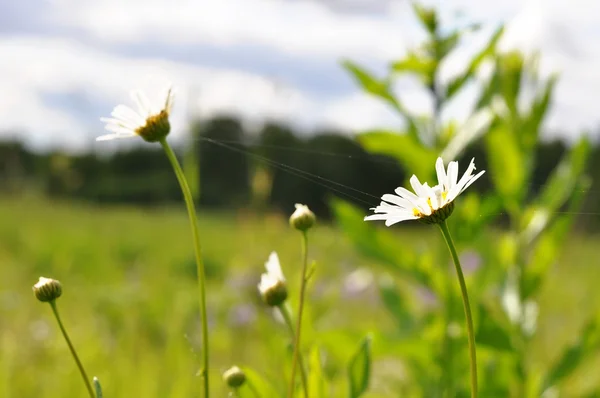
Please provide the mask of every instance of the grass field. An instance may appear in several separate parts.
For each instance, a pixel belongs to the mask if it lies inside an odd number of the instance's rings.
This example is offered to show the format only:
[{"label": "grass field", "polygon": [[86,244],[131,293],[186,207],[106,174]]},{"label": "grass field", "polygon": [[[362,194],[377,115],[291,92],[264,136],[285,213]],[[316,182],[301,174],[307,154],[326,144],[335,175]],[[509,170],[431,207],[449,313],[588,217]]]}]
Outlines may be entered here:
[{"label": "grass field", "polygon": [[[200,366],[198,306],[194,259],[188,222],[183,206],[172,208],[103,207],[35,199],[0,199],[0,376],[0,397],[12,398],[47,397],[83,397],[86,391],[52,317],[50,307],[35,300],[30,288],[40,275],[61,280],[64,294],[58,301],[59,310],[88,372],[101,378],[106,397],[191,397],[200,395],[200,383],[196,373]],[[215,398],[226,396],[220,373],[233,364],[250,366],[274,381],[277,388],[284,390],[290,353],[289,339],[283,328],[259,299],[256,286],[269,253],[276,249],[289,282],[294,307],[300,258],[300,237],[287,225],[287,216],[200,212],[200,225],[209,282],[208,302],[211,337],[210,347],[212,362],[210,377]],[[330,355],[324,366],[338,393],[345,389],[345,363],[365,333],[373,332],[375,362],[371,397],[385,396],[386,386],[396,378],[393,352],[378,344],[378,338],[394,328],[391,319],[380,304],[376,288],[366,283],[363,287],[351,273],[359,269],[371,270],[376,278],[382,270],[358,254],[334,226],[320,225],[311,236],[310,258],[318,261],[317,270],[310,287],[303,340],[309,344],[317,339]],[[533,344],[533,362],[552,360],[579,329],[584,319],[600,308],[600,295],[596,287],[599,275],[600,239],[592,236],[572,237],[543,289],[540,300],[539,334]],[[568,382],[582,386],[598,383],[591,363]],[[403,239],[424,239],[423,234],[398,228]]]}]

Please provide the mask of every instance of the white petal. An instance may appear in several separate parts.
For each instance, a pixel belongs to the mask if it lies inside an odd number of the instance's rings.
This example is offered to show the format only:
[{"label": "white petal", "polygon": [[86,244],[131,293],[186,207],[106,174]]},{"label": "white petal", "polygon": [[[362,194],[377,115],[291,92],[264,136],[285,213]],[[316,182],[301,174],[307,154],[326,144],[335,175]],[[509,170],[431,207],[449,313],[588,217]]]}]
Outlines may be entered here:
[{"label": "white petal", "polygon": [[442,205],[442,200],[441,196],[442,192],[439,185],[436,185],[436,186],[432,188],[427,187],[430,190],[429,197],[432,209],[435,210],[439,209]]},{"label": "white petal", "polygon": [[111,134],[100,136],[96,138],[96,141],[106,141],[116,139],[127,138],[135,136],[136,135],[132,133],[131,135],[117,134]]},{"label": "white petal", "polygon": [[379,220],[387,220],[390,216],[387,214],[375,214],[367,216],[364,219],[364,221]]},{"label": "white petal", "polygon": [[139,125],[126,121],[120,119],[108,118],[101,118],[100,120],[108,125],[113,125],[127,128],[131,130],[135,130],[140,127]]},{"label": "white petal", "polygon": [[134,90],[130,93],[132,98],[138,107],[139,113],[142,117],[146,118],[152,114],[153,110],[151,105],[145,94],[140,90]]},{"label": "white petal", "polygon": [[448,193],[448,196],[454,198],[458,196],[465,186],[469,180],[473,171],[475,168],[474,159],[472,159],[467,169],[461,178],[459,182],[452,186],[452,187]]},{"label": "white petal", "polygon": [[400,187],[396,188],[395,193],[399,196],[406,199],[412,203],[414,204],[419,202],[419,197],[412,192],[403,187]]},{"label": "white petal", "polygon": [[281,269],[281,268],[278,256],[276,252],[272,252],[269,257],[268,261],[265,263],[265,267],[269,275],[276,279],[281,281],[285,281],[285,278]]},{"label": "white petal", "polygon": [[410,179],[410,183],[414,191],[418,197],[422,198],[427,197],[426,192],[426,191],[416,175],[413,175]]},{"label": "white petal", "polygon": [[137,113],[129,107],[122,105],[115,107],[115,108],[111,114],[113,117],[126,121],[128,121],[138,126],[146,124],[146,119],[141,115]]},{"label": "white petal", "polygon": [[420,218],[412,214],[411,215],[399,216],[392,217],[388,218],[385,222],[385,225],[389,227],[390,226],[396,223],[398,223],[404,221],[417,219]]},{"label": "white petal", "polygon": [[438,184],[442,186],[442,189],[449,189],[444,185],[448,182],[447,181],[446,173],[442,157],[438,157],[436,161],[436,165],[435,166],[438,179]]},{"label": "white petal", "polygon": [[169,86],[169,87],[166,94],[166,99],[164,107],[164,111],[165,109],[170,115],[174,100],[174,94],[173,90],[171,86]]},{"label": "white petal", "polygon": [[382,200],[407,209],[411,209],[415,207],[410,201],[404,198],[395,195],[389,194],[385,194],[382,196]]},{"label": "white petal", "polygon": [[485,170],[483,170],[476,175],[471,177],[471,178],[467,183],[461,190],[459,193],[459,194],[463,192],[474,182],[482,176],[485,172]]},{"label": "white petal", "polygon": [[458,163],[457,161],[453,161],[449,163],[447,173],[447,179],[446,188],[448,191],[452,189],[456,184],[458,177]]},{"label": "white petal", "polygon": [[105,127],[106,130],[121,135],[126,135],[135,134],[135,132],[130,128],[129,128],[122,126],[111,124],[107,124]]},{"label": "white petal", "polygon": [[277,284],[277,280],[268,274],[261,274],[261,279],[258,285],[258,288],[261,293],[263,293],[268,289]]},{"label": "white petal", "polygon": [[426,198],[422,198],[417,196],[403,187],[398,187],[395,191],[398,195],[406,199],[412,203],[414,207],[418,209],[422,213],[427,215],[431,214],[431,212],[428,204]]}]

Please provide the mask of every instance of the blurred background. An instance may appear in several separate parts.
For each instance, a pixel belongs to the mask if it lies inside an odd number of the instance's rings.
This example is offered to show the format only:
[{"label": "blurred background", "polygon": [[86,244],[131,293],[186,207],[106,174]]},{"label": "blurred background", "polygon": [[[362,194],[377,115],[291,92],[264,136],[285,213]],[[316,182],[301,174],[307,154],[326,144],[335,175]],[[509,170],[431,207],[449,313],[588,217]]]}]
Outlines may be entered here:
[{"label": "blurred background", "polygon": [[[138,139],[95,142],[104,129],[99,117],[108,116],[116,104],[132,104],[128,91],[139,87],[151,95],[168,81],[176,87],[170,139],[183,164],[198,206],[209,279],[209,298],[214,364],[211,375],[215,391],[224,395],[219,373],[234,363],[250,365],[283,392],[289,358],[272,354],[291,350],[284,328],[261,303],[256,286],[270,251],[278,251],[293,291],[300,261],[300,238],[286,225],[295,203],[306,203],[320,218],[310,255],[320,264],[311,291],[306,335],[307,347],[318,341],[329,396],[345,396],[345,362],[367,332],[375,335],[371,396],[463,396],[467,384],[438,374],[459,374],[467,362],[457,358],[453,372],[444,367],[450,362],[444,332],[432,332],[422,348],[406,351],[406,330],[441,330],[463,315],[440,304],[456,293],[441,294],[436,278],[424,279],[432,263],[448,262],[439,235],[432,245],[429,228],[410,224],[391,232],[357,226],[367,211],[414,173],[427,177],[438,154],[464,165],[473,157],[486,174],[473,186],[467,209],[455,217],[457,241],[475,269],[498,268],[497,274],[483,273],[479,297],[506,303],[512,265],[521,270],[517,301],[523,313],[530,298],[540,310],[536,340],[504,304],[507,320],[480,330],[486,348],[515,356],[488,396],[593,396],[600,381],[588,371],[598,361],[596,331],[587,318],[600,307],[595,285],[600,208],[595,183],[600,177],[600,131],[598,122],[600,3],[529,0],[484,3],[464,0],[414,3],[398,0],[239,0],[203,1],[30,0],[0,3],[0,229],[0,397],[80,397],[82,385],[46,308],[34,300],[29,289],[40,275],[62,280],[65,293],[59,304],[89,372],[101,377],[108,396],[183,397],[198,396],[199,341],[193,251],[180,191],[161,148]],[[572,360],[577,335],[588,353]],[[445,355],[432,354],[427,366],[422,354],[443,346]],[[411,368],[437,369],[426,376],[411,373]],[[534,276],[526,277],[525,264],[533,264]],[[394,247],[391,238],[412,243]],[[417,303],[409,308],[397,305],[404,300]]]}]

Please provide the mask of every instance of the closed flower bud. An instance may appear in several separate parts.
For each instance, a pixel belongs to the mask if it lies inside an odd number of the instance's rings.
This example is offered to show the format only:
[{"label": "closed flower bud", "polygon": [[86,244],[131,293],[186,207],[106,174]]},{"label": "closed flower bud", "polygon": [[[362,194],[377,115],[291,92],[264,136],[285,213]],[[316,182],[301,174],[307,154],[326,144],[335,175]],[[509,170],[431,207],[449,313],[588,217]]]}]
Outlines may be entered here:
[{"label": "closed flower bud", "polygon": [[39,301],[44,302],[51,302],[55,300],[60,297],[62,293],[62,289],[61,285],[59,281],[51,278],[40,277],[38,282],[33,286],[33,290],[36,297]]},{"label": "closed flower bud", "polygon": [[296,209],[290,218],[290,225],[294,228],[300,231],[306,231],[312,227],[316,223],[316,218],[313,212],[305,205],[299,204],[295,204]]},{"label": "closed flower bud", "polygon": [[263,273],[258,287],[261,296],[265,303],[270,306],[280,306],[287,298],[288,294],[285,277],[282,272],[278,257],[276,253],[272,252],[265,266],[267,273]]},{"label": "closed flower bud", "polygon": [[266,304],[270,306],[278,306],[282,304],[287,298],[288,294],[287,287],[285,282],[279,281],[273,281],[273,283],[267,286],[262,288],[260,292],[263,299]]},{"label": "closed flower bud", "polygon": [[229,369],[223,373],[223,379],[228,386],[232,388],[236,389],[240,387],[245,383],[246,379],[245,372],[244,374],[243,370],[236,366],[234,366]]}]

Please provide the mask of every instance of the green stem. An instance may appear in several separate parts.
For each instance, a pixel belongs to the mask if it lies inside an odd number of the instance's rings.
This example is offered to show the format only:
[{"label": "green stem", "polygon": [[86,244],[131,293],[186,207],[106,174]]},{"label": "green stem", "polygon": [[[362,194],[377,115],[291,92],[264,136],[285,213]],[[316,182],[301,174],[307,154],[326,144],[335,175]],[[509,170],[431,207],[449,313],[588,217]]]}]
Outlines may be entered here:
[{"label": "green stem", "polygon": [[476,352],[475,338],[472,318],[468,295],[466,284],[458,256],[448,228],[446,221],[442,221],[439,225],[453,259],[459,282],[463,303],[467,326],[468,337],[470,356],[471,382],[471,397],[476,398],[478,394],[478,390]]},{"label": "green stem", "polygon": [[[302,231],[302,250],[303,260],[302,275],[300,295],[299,303],[296,326],[294,349],[294,353],[292,363],[292,368],[290,384],[288,398],[294,398],[295,376],[300,349],[300,341],[302,317],[303,311],[305,294],[307,278],[306,279],[307,265],[307,250],[308,242],[307,231]],[[304,397],[308,398],[308,392],[305,387],[304,392]]]},{"label": "green stem", "polygon": [[203,366],[202,372],[204,388],[204,398],[209,397],[209,349],[208,326],[206,307],[206,281],[202,257],[199,231],[196,212],[192,194],[188,185],[183,171],[174,153],[164,137],[160,142],[172,166],[182,191],[186,205],[191,226],[194,243],[195,254],[197,267],[197,274],[199,289],[199,298],[200,312],[202,323]]},{"label": "green stem", "polygon": [[[293,340],[295,336],[295,332],[292,319],[289,308],[284,302],[283,304],[279,305],[278,308],[288,328],[291,337]],[[302,354],[300,352],[298,355],[298,359],[302,384],[305,391],[308,391],[308,385],[306,371],[304,363]]]},{"label": "green stem", "polygon": [[60,317],[58,311],[55,300],[49,302],[51,307],[58,324],[63,336],[78,367],[87,389],[89,394],[91,398],[95,398],[95,395],[93,391],[92,386],[83,366],[78,356],[74,347],[71,342],[66,330],[64,327]]}]

